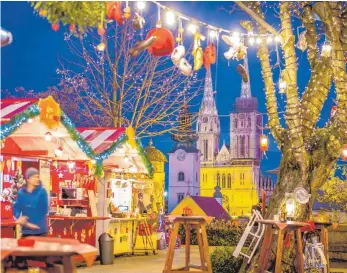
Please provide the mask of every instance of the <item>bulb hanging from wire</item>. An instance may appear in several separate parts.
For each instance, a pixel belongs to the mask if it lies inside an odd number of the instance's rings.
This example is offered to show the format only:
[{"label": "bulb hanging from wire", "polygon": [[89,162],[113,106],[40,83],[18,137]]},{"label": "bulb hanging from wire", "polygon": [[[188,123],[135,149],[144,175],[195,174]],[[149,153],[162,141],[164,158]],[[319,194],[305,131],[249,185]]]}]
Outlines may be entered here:
[{"label": "bulb hanging from wire", "polygon": [[254,37],[250,37],[248,40],[248,41],[251,46],[254,45],[255,42],[255,38]]},{"label": "bulb hanging from wire", "polygon": [[188,27],[188,31],[192,33],[193,34],[195,34],[198,28],[199,27],[195,24],[190,24]]},{"label": "bulb hanging from wire", "polygon": [[212,39],[214,39],[218,37],[218,35],[217,31],[213,30],[210,30],[209,33],[209,37]]},{"label": "bulb hanging from wire", "polygon": [[169,25],[174,25],[175,23],[175,14],[173,12],[169,11],[166,13],[166,23]]},{"label": "bulb hanging from wire", "polygon": [[145,2],[143,1],[138,1],[137,4],[137,8],[140,10],[144,10],[145,6]]},{"label": "bulb hanging from wire", "polygon": [[256,44],[258,44],[259,45],[262,41],[263,40],[259,37],[257,37],[256,40]]}]

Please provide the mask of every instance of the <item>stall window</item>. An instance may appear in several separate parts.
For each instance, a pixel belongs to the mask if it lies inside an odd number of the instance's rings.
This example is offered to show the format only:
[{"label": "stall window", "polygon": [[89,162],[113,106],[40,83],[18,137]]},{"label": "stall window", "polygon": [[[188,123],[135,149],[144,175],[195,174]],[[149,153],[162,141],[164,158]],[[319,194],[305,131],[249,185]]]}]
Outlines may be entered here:
[{"label": "stall window", "polygon": [[178,203],[184,199],[184,193],[179,193],[177,194],[178,202]]},{"label": "stall window", "polygon": [[178,175],[178,181],[185,181],[185,176],[183,172],[179,172]]}]

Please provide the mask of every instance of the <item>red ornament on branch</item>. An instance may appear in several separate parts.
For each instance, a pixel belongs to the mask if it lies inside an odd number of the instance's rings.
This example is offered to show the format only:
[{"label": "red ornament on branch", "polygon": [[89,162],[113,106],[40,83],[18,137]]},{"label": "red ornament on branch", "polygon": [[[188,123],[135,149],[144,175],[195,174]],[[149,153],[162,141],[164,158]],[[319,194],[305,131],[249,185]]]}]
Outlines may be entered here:
[{"label": "red ornament on branch", "polygon": [[121,8],[121,3],[120,1],[116,1],[114,2],[107,2],[107,18],[111,20],[115,20],[119,25],[123,25],[123,20]]},{"label": "red ornament on branch", "polygon": [[52,23],[51,28],[56,32],[59,30],[60,26],[59,24],[53,24]]},{"label": "red ornament on branch", "polygon": [[334,106],[332,106],[331,111],[331,118],[336,114],[337,110],[338,109],[336,105]]},{"label": "red ornament on branch", "polygon": [[161,28],[155,28],[149,31],[147,35],[146,40],[150,39],[151,37],[155,37],[155,40],[147,49],[149,53],[155,56],[166,56],[172,53],[174,49],[174,38],[172,34],[168,29],[159,27]]}]

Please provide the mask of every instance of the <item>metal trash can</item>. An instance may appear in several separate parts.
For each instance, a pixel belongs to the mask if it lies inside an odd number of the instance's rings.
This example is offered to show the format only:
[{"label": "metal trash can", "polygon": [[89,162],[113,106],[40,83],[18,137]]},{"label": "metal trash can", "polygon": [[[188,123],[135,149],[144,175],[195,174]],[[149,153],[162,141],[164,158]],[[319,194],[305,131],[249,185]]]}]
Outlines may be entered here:
[{"label": "metal trash can", "polygon": [[104,265],[108,265],[113,264],[114,254],[114,240],[108,233],[105,233],[101,234],[98,240],[99,242],[99,248],[101,264]]}]

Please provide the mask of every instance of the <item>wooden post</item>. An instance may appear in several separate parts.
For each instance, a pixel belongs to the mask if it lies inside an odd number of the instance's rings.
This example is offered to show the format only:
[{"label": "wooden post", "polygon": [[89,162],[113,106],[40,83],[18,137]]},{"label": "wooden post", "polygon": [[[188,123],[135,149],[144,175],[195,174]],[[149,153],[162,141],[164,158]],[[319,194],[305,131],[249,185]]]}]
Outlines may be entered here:
[{"label": "wooden post", "polygon": [[281,229],[279,229],[278,232],[278,240],[277,245],[276,260],[275,269],[275,273],[280,273],[282,271],[281,268],[282,259],[283,251],[284,235],[284,231]]},{"label": "wooden post", "polygon": [[191,233],[191,229],[190,231],[191,226],[190,224],[186,224],[185,227],[186,236],[185,243],[185,268],[188,272],[189,271],[190,257],[190,247]]},{"label": "wooden post", "polygon": [[174,253],[176,245],[176,240],[178,233],[179,223],[174,223],[174,224],[170,237],[170,239],[168,251],[166,258],[164,269],[163,273],[170,272],[171,272],[172,266],[173,265]]},{"label": "wooden post", "polygon": [[296,239],[296,248],[297,250],[296,255],[298,266],[297,270],[298,270],[299,273],[304,273],[304,264],[303,249],[302,238],[300,229],[298,229],[295,231]]},{"label": "wooden post", "polygon": [[200,226],[198,225],[195,226],[197,236],[199,251],[200,256],[201,270],[205,271],[206,269],[205,258],[204,247],[203,249],[202,235],[200,231]]},{"label": "wooden post", "polygon": [[274,231],[271,226],[267,226],[264,235],[264,239],[261,248],[259,258],[258,267],[256,272],[259,273],[263,273],[267,268],[271,250],[271,246],[272,238]]},{"label": "wooden post", "polygon": [[208,273],[212,273],[212,266],[208,248],[209,248],[208,244],[206,228],[206,223],[202,223],[201,226],[202,238],[203,246],[205,257],[205,258],[207,265],[207,271]]}]

